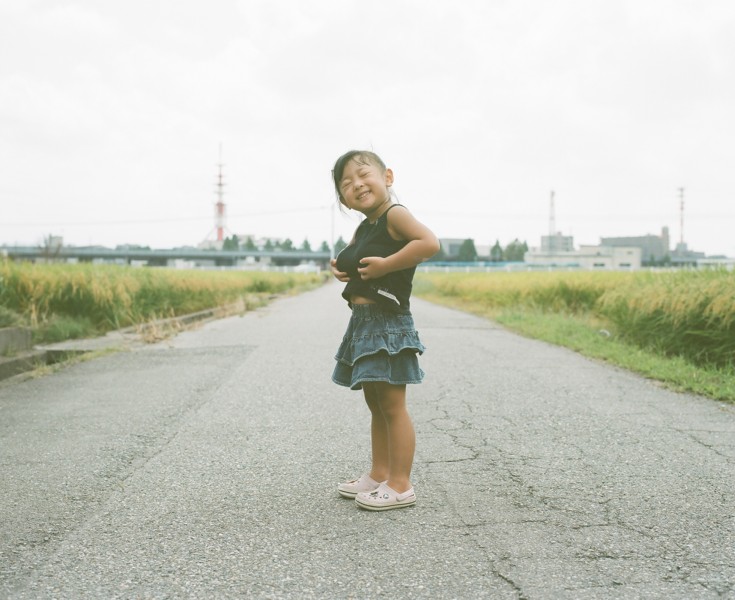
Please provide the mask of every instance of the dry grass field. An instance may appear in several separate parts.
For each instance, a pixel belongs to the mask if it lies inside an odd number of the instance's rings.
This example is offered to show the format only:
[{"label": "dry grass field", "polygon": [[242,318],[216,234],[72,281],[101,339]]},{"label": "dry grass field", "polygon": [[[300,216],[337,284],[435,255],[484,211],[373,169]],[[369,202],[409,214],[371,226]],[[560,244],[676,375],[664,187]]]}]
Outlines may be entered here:
[{"label": "dry grass field", "polygon": [[102,333],[122,327],[140,324],[157,318],[181,315],[244,300],[249,304],[258,303],[269,295],[301,290],[316,286],[324,281],[321,275],[254,271],[205,271],[156,268],[134,268],[108,265],[60,264],[37,265],[26,263],[0,262],[0,326],[25,325],[32,327],[36,341],[52,341]]},{"label": "dry grass field", "polygon": [[514,310],[524,310],[548,314],[584,316],[593,320],[620,339],[665,355],[682,357],[695,364],[728,368],[735,367],[735,272],[721,270],[701,270],[697,271],[637,272],[597,272],[488,273],[474,274],[452,273],[423,273],[417,278],[416,293],[432,299],[453,299],[460,303],[486,308],[488,316]]}]

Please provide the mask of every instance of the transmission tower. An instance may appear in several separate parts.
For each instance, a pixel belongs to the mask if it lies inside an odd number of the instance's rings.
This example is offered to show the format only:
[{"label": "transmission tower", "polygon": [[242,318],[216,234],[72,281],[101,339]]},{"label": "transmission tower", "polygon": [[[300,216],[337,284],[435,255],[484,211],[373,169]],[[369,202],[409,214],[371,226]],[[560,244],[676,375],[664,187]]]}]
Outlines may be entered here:
[{"label": "transmission tower", "polygon": [[218,242],[222,242],[224,238],[225,222],[225,204],[223,200],[224,196],[223,168],[222,157],[222,145],[220,142],[219,151],[218,173],[216,194],[218,199],[215,205],[215,220],[216,238]]},{"label": "transmission tower", "polygon": [[217,164],[218,170],[215,190],[217,201],[214,208],[215,225],[213,230],[207,235],[207,240],[214,238],[220,245],[224,242],[226,227],[226,206],[224,200],[224,186],[225,188],[223,173],[222,150],[222,145],[220,142],[219,149],[219,161]]}]

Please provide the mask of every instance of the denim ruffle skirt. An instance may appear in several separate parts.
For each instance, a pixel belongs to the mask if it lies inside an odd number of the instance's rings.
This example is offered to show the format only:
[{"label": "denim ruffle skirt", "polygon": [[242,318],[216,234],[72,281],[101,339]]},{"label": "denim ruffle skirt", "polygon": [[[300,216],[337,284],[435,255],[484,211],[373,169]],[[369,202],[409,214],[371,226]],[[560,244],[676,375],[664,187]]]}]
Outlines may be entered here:
[{"label": "denim ruffle skirt", "polygon": [[337,362],[332,377],[335,383],[358,391],[365,382],[387,382],[395,385],[421,383],[424,373],[418,365],[418,355],[423,353],[425,348],[419,339],[411,313],[397,314],[386,310],[377,304],[353,304],[351,318],[341,344],[335,358]]}]

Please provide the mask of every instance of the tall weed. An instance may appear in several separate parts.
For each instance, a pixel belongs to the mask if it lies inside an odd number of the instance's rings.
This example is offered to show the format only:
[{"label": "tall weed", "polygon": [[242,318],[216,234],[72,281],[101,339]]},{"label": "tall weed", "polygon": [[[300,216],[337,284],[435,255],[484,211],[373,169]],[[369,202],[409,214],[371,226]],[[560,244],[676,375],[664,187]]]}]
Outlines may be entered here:
[{"label": "tall weed", "polygon": [[68,328],[68,322],[58,317],[80,318],[89,323],[99,332],[142,323],[160,316],[175,316],[228,304],[253,294],[268,294],[286,292],[295,287],[314,287],[322,281],[319,275],[309,274],[238,271],[201,271],[154,268],[135,268],[107,265],[35,265],[27,263],[8,262],[0,264],[0,305],[6,313],[18,314],[32,328],[45,329],[52,323],[66,323],[62,329]]},{"label": "tall weed", "polygon": [[693,271],[676,273],[651,273],[606,292],[599,300],[596,307],[597,312],[611,321],[625,338],[642,346],[653,348],[670,355],[684,356],[696,363],[726,366],[735,364],[735,273],[724,271]]},{"label": "tall weed", "polygon": [[722,270],[704,271],[652,272],[599,272],[489,273],[470,274],[456,273],[420,273],[416,281],[416,294],[450,296],[498,309],[527,307],[553,313],[590,314],[602,320],[621,337],[642,347],[650,348],[668,355],[681,356],[694,363],[726,367],[735,365],[735,273]]}]

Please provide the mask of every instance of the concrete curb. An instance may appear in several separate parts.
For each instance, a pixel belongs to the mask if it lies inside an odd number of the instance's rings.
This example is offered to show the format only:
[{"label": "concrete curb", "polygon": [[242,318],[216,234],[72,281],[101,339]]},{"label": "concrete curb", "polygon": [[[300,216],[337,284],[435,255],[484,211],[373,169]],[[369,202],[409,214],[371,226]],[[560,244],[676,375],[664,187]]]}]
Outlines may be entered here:
[{"label": "concrete curb", "polygon": [[11,357],[6,357],[0,358],[0,381],[48,364],[47,352],[43,350],[34,350]]},{"label": "concrete curb", "polygon": [[30,331],[28,335],[28,347],[15,349],[19,352],[14,356],[0,357],[0,381],[38,368],[42,366],[59,363],[73,356],[101,350],[122,350],[165,338],[201,323],[245,312],[248,308],[243,300],[233,304],[209,309],[175,317],[151,321],[140,325],[109,332],[105,335],[95,338],[69,340],[49,345],[30,347]]},{"label": "concrete curb", "polygon": [[29,351],[32,347],[31,338],[31,330],[23,327],[6,327],[0,329],[0,356],[4,356],[10,353]]}]

